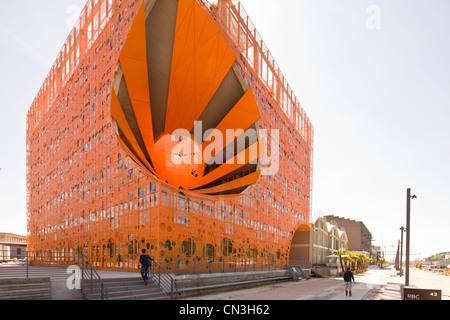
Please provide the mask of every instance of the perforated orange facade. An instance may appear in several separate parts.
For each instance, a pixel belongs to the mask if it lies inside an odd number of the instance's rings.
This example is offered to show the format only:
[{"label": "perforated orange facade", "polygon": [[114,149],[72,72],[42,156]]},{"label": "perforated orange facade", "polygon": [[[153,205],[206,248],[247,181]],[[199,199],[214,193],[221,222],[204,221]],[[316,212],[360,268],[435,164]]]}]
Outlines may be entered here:
[{"label": "perforated orange facade", "polygon": [[259,263],[282,265],[287,262],[293,234],[297,230],[310,227],[312,173],[313,128],[304,111],[239,1],[169,0],[89,0],[32,105],[27,116],[28,251],[69,252],[82,249],[97,268],[134,269],[138,266],[137,255],[143,247],[169,270],[188,270],[200,265],[210,268],[216,263],[236,269]]}]

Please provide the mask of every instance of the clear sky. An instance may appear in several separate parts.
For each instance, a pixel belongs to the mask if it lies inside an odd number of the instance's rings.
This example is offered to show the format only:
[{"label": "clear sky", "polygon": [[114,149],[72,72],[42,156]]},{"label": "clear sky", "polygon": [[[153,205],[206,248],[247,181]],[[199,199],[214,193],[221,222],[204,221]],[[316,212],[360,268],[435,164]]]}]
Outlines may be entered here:
[{"label": "clear sky", "polygon": [[[374,235],[376,245],[386,245],[386,250],[394,251],[400,236],[400,227],[406,224],[406,190],[409,186],[418,198],[412,201],[411,220],[411,250],[419,252],[421,257],[450,250],[450,124],[450,45],[450,2],[446,0],[269,0],[241,0],[244,6],[305,109],[315,128],[313,194],[313,210],[362,221]],[[26,234],[26,131],[26,113],[68,34],[76,9],[84,6],[85,0],[2,0],[0,4],[0,106],[0,178],[0,231]]]}]

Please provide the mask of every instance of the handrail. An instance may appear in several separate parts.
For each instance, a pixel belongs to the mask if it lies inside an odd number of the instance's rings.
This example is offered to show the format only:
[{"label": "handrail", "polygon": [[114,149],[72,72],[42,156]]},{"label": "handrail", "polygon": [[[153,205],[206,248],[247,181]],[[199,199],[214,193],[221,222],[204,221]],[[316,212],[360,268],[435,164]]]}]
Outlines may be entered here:
[{"label": "handrail", "polygon": [[[81,287],[87,291],[89,291],[89,294],[96,300],[107,300],[107,288],[104,284],[104,282],[98,274],[94,267],[93,267],[84,253],[80,252],[78,256],[78,260],[79,266],[81,270]],[[80,255],[81,257],[81,264],[80,261]]]},{"label": "handrail", "polygon": [[4,257],[12,256],[14,259],[19,260],[26,266],[24,273],[26,272],[25,277],[29,279],[29,266],[35,265],[56,266],[65,266],[76,265],[80,268],[81,282],[81,289],[89,293],[93,299],[102,300],[107,300],[107,288],[104,284],[104,282],[83,252],[77,252],[39,251],[23,251],[19,254],[12,254],[8,251],[0,250],[0,256],[2,260],[9,260]]},{"label": "handrail", "polygon": [[161,289],[162,289],[169,295],[172,300],[174,299],[175,283],[174,279],[167,272],[153,259],[150,270],[152,278],[158,285]]}]

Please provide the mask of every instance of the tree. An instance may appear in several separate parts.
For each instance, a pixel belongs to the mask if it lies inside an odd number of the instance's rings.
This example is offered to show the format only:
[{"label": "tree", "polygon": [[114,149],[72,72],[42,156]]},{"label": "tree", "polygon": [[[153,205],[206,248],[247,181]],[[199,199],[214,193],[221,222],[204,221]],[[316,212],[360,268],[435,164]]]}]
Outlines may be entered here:
[{"label": "tree", "polygon": [[357,265],[358,269],[365,269],[367,265],[367,262],[369,259],[366,255],[361,253],[362,254],[357,254],[356,253],[355,258]]},{"label": "tree", "polygon": [[347,255],[344,259],[344,261],[348,262],[352,265],[350,265],[351,269],[355,269],[354,265],[357,259],[355,254],[352,252],[347,252]]},{"label": "tree", "polygon": [[384,258],[379,258],[378,261],[378,265],[379,263],[380,268],[383,268],[383,265],[388,263],[387,262]]},{"label": "tree", "polygon": [[[338,250],[334,253],[338,255],[339,255],[340,266],[341,266],[342,271],[345,271],[344,267],[343,260],[342,258],[347,256],[348,255],[348,251],[344,250]],[[346,265],[344,266],[346,267]]]}]

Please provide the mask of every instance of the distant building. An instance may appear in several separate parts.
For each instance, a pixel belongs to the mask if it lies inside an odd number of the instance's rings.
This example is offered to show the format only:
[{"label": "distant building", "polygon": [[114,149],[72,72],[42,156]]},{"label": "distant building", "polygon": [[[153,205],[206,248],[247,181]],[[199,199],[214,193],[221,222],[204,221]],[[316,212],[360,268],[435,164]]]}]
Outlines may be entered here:
[{"label": "distant building", "polygon": [[330,259],[327,257],[339,250],[348,250],[348,237],[345,229],[341,227],[340,229],[334,222],[328,222],[327,219],[319,217],[315,222],[314,225],[312,256],[312,261],[313,265],[328,263]]},{"label": "distant building", "polygon": [[346,231],[348,239],[348,251],[362,251],[370,253],[372,252],[372,234],[364,224],[363,222],[359,221],[352,220],[345,218],[332,215],[328,215],[324,217],[327,221],[336,224],[340,228],[344,228]]},{"label": "distant building", "polygon": [[27,248],[27,237],[10,233],[0,233],[0,261],[4,261],[17,258],[22,258]]},{"label": "distant building", "polygon": [[381,246],[373,246],[372,249],[371,257],[376,259],[383,258],[383,255]]}]

